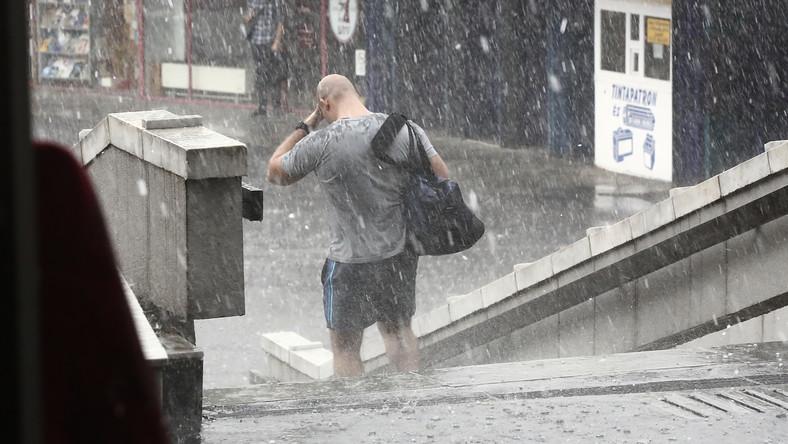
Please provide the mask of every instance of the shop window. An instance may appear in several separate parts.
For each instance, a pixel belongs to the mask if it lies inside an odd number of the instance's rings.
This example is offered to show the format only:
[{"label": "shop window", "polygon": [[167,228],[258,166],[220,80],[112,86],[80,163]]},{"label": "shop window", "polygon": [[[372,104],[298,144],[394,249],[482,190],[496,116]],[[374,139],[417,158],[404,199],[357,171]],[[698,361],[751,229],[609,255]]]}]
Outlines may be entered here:
[{"label": "shop window", "polygon": [[671,80],[671,19],[652,17],[646,17],[646,34],[644,64],[644,72],[646,77],[663,80]]},{"label": "shop window", "polygon": [[625,73],[626,39],[626,13],[613,11],[601,10],[601,68],[604,70]]}]

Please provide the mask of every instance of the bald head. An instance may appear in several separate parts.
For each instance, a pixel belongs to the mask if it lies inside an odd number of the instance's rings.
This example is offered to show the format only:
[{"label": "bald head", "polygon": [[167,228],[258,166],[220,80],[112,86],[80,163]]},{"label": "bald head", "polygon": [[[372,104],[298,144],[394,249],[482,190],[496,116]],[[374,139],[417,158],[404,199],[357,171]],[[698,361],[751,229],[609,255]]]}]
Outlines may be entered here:
[{"label": "bald head", "polygon": [[324,119],[330,123],[340,118],[364,115],[369,113],[354,86],[349,79],[341,75],[336,74],[332,74],[323,78],[319,83],[317,87],[317,93],[320,111]]},{"label": "bald head", "polygon": [[319,99],[331,100],[338,102],[350,97],[357,98],[358,96],[353,84],[344,76],[336,74],[332,74],[323,78],[319,83],[317,87],[317,94]]}]

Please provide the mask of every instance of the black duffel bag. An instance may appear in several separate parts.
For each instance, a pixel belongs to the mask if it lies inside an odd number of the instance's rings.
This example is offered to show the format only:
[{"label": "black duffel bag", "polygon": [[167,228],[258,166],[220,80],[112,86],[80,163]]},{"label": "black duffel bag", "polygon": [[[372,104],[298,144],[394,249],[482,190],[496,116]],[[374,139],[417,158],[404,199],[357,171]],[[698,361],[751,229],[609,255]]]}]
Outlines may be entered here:
[{"label": "black duffel bag", "polygon": [[[482,236],[485,230],[484,224],[465,204],[458,184],[452,180],[438,177],[434,174],[420,138],[405,116],[398,114],[390,114],[372,141],[372,148],[375,155],[380,160],[403,168],[409,174],[409,182],[403,194],[403,203],[408,242],[415,253],[419,255],[443,255],[463,251],[474,245]],[[408,126],[410,140],[407,161],[397,163],[386,153],[403,126]]]}]

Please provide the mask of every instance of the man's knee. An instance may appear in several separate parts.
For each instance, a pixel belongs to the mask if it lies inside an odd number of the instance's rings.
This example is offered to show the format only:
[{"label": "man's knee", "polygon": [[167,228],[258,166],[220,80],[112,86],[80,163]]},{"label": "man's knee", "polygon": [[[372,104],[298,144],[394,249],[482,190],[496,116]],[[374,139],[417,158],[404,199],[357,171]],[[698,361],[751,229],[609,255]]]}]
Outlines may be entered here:
[{"label": "man's knee", "polygon": [[404,330],[410,328],[410,318],[406,319],[400,319],[395,321],[389,320],[383,320],[378,322],[378,327],[382,334],[393,335],[397,335]]},{"label": "man's knee", "polygon": [[363,331],[347,330],[330,330],[331,342],[335,353],[355,354],[360,352],[361,345],[363,337]]}]

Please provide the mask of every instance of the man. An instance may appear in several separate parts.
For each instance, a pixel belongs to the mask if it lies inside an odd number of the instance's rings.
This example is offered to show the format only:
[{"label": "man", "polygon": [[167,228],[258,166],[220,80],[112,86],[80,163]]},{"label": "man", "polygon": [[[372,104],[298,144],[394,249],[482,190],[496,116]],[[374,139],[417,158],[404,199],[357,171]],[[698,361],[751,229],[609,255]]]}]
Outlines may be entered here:
[{"label": "man", "polygon": [[255,87],[259,105],[252,115],[266,116],[267,112],[268,95],[274,95],[276,103],[281,104],[286,100],[287,66],[283,45],[285,12],[282,0],[247,0],[247,11],[244,17],[247,29],[247,38],[250,43],[255,63],[256,80]]},{"label": "man", "polygon": [[[276,149],[268,164],[267,179],[273,184],[290,185],[314,171],[332,207],[328,220],[331,233],[331,243],[322,274],[324,309],[334,355],[334,371],[336,376],[360,376],[363,372],[360,350],[364,328],[376,323],[383,338],[389,360],[400,371],[412,371],[420,368],[417,341],[410,324],[415,308],[415,285],[418,257],[407,248],[401,196],[407,177],[401,168],[379,161],[372,152],[370,142],[386,118],[383,114],[371,113],[363,104],[354,87],[348,79],[339,75],[329,75],[320,81],[317,88],[318,106]],[[448,169],[421,128],[414,126],[428,156],[433,170],[439,176],[448,177]],[[388,151],[394,161],[406,160],[410,142],[408,128],[404,126]],[[328,124],[324,129],[312,132],[324,118]]]}]

